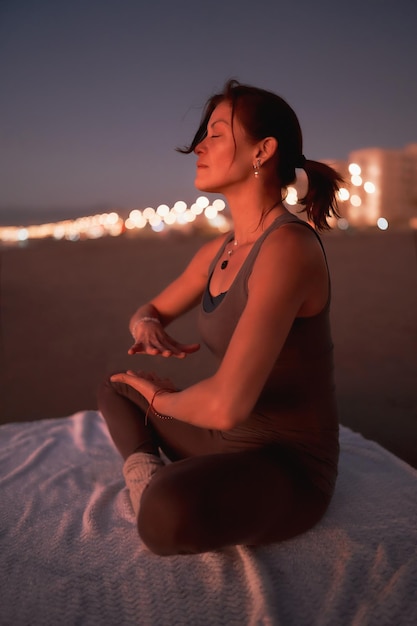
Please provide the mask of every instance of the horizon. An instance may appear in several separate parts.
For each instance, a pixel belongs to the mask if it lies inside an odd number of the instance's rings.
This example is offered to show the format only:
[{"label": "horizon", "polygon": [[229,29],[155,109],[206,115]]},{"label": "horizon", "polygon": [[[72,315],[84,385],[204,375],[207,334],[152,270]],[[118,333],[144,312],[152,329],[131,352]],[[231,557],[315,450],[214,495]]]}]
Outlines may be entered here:
[{"label": "horizon", "polygon": [[279,6],[271,0],[259,0],[256,6],[244,0],[231,0],[228,4],[217,0],[197,11],[192,0],[181,0],[173,12],[169,0],[159,0],[144,7],[131,0],[118,0],[60,3],[50,0],[21,4],[6,0],[0,7],[0,71],[4,96],[0,103],[0,134],[3,148],[0,158],[0,213],[12,211],[83,211],[96,206],[118,207],[155,206],[183,199],[190,203],[197,192],[194,187],[194,161],[176,153],[174,148],[189,142],[199,124],[203,103],[231,77],[280,94],[294,109],[302,126],[305,157],[317,160],[345,160],[352,151],[377,146],[386,149],[400,149],[417,140],[417,82],[411,79],[415,72],[417,4],[411,0],[401,0],[402,11],[398,11],[398,4],[356,0],[336,13],[330,0],[313,3],[301,0],[295,5]]}]

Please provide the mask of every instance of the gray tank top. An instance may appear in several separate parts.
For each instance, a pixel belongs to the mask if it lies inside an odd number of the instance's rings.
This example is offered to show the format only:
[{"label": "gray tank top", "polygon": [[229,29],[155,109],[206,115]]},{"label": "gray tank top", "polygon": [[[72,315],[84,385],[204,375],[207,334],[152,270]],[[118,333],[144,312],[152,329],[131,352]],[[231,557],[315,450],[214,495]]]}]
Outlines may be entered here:
[{"label": "gray tank top", "polygon": [[[337,473],[338,448],[338,421],[334,387],[333,348],[329,321],[330,289],[329,298],[323,310],[315,316],[295,319],[287,338],[251,415],[243,424],[229,431],[223,432],[223,436],[241,446],[244,441],[250,446],[277,444],[294,451],[310,471],[317,485],[327,493],[332,493]],[[210,279],[216,264],[224,253],[225,246],[234,238],[232,232],[211,263],[207,288],[200,307],[198,324],[202,339],[219,361],[223,358],[238,321],[246,305],[248,297],[248,281],[263,241],[273,231],[288,223],[296,223],[311,229],[322,244],[317,234],[309,225],[293,215],[288,213],[278,217],[256,241],[229,289],[214,306],[209,306],[209,293]]]}]

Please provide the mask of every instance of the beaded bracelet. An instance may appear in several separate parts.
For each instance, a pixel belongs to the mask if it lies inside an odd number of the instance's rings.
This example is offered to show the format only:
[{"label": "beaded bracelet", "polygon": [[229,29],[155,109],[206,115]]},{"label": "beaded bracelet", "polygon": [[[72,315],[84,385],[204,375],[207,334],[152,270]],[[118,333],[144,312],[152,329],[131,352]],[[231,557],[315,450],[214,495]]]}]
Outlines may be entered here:
[{"label": "beaded bracelet", "polygon": [[154,403],[155,398],[158,394],[166,392],[167,393],[173,393],[173,390],[172,390],[165,388],[158,388],[154,393],[150,402],[147,410],[145,416],[145,425],[147,425],[149,412],[152,411],[153,414],[157,417],[164,420],[171,420],[174,418],[173,417],[161,414],[156,411],[153,406],[153,401]]}]

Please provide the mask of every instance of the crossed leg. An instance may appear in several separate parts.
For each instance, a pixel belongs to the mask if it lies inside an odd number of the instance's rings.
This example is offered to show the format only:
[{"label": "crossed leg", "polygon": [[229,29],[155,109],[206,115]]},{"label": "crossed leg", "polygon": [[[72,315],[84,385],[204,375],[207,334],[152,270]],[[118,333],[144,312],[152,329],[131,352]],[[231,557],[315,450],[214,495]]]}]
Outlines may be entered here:
[{"label": "crossed leg", "polygon": [[159,468],[144,491],[141,498],[137,523],[139,535],[150,550],[159,555],[187,554],[203,552],[237,544],[258,545],[284,540],[306,531],[322,517],[330,499],[312,484],[301,462],[284,448],[275,445],[230,451],[220,433],[194,427],[177,420],[162,421],[152,416],[148,426],[143,423],[148,404],[141,395],[126,384],[107,381],[99,390],[99,405],[115,444],[125,459],[137,450],[157,455],[160,446],[174,462]]},{"label": "crossed leg", "polygon": [[160,469],[156,474],[143,494],[138,519],[138,532],[145,544],[155,553],[161,555],[187,554],[204,552],[238,544],[259,545],[286,540],[311,528],[322,516],[327,508],[328,498],[306,480],[302,471],[290,461],[280,456],[280,451],[270,448],[198,456],[179,461]]}]

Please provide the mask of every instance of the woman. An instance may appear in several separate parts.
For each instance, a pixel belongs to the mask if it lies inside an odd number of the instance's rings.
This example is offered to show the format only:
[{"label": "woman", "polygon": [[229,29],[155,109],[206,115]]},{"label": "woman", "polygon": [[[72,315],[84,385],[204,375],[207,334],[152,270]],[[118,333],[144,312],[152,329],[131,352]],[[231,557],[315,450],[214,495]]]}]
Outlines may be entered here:
[{"label": "woman", "polygon": [[[198,344],[180,345],[164,330],[170,322],[200,303],[199,326],[203,339],[219,360],[216,374],[181,391],[146,373],[123,372],[112,376],[99,390],[99,406],[117,448],[125,459],[124,473],[137,519],[139,535],[150,550],[161,555],[197,553],[236,544],[257,545],[288,539],[311,528],[324,514],[333,493],[337,472],[338,450],[338,427],[333,380],[332,344],[329,325],[330,282],[325,256],[316,230],[287,211],[283,204],[283,191],[295,178],[295,168],[304,168],[309,182],[303,210],[318,229],[328,228],[326,217],[335,214],[335,196],[341,178],[329,166],[303,158],[301,133],[297,117],[285,101],[269,92],[230,81],[222,92],[208,100],[202,122],[190,146],[180,151],[197,155],[196,187],[201,191],[222,193],[227,199],[235,230],[204,245],[181,275],[162,292],[135,312],[129,324],[135,342],[128,352],[183,358],[198,350]],[[159,447],[173,463],[165,465],[159,455]]]}]

